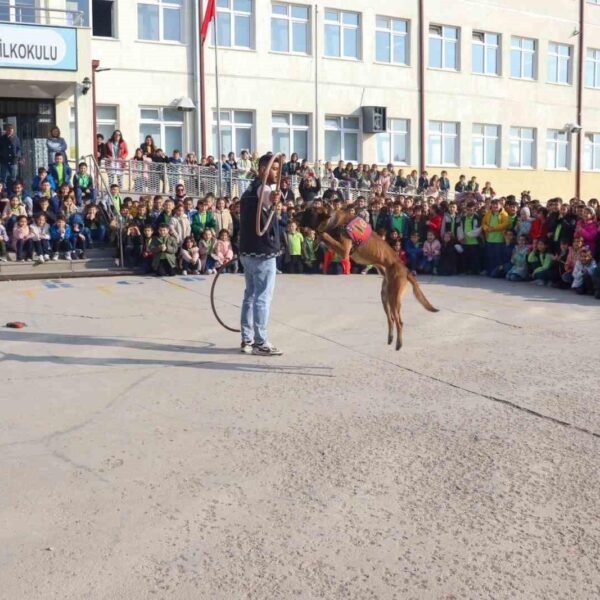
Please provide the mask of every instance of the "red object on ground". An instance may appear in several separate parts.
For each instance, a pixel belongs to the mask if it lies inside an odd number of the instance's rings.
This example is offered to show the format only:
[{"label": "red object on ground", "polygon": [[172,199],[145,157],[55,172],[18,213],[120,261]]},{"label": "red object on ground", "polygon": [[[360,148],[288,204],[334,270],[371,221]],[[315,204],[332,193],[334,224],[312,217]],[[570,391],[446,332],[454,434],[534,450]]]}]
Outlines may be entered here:
[{"label": "red object on ground", "polygon": [[14,321],[16,322],[10,322],[6,324],[6,327],[10,328],[21,329],[27,327],[26,323],[18,321]]}]

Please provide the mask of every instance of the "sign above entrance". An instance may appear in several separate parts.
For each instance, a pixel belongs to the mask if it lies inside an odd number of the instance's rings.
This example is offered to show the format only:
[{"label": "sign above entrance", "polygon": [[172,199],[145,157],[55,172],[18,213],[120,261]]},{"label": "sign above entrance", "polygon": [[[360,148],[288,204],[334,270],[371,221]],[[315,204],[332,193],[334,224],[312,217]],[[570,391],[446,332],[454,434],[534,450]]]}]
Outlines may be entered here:
[{"label": "sign above entrance", "polygon": [[77,71],[77,30],[73,28],[61,27],[52,27],[2,23],[0,27],[0,67],[7,68],[71,71]]}]

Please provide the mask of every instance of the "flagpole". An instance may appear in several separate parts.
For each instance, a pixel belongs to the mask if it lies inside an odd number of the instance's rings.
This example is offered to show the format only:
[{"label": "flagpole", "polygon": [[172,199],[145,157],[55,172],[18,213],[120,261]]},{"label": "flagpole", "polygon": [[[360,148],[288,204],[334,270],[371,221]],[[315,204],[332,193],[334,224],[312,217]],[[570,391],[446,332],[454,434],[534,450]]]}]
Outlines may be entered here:
[{"label": "flagpole", "polygon": [[217,150],[218,154],[217,158],[218,170],[218,197],[222,196],[223,183],[222,176],[223,165],[221,164],[222,156],[221,120],[220,115],[219,79],[218,64],[218,11],[215,10],[214,23],[214,29],[215,33],[214,46],[215,79],[216,104],[217,120]]}]

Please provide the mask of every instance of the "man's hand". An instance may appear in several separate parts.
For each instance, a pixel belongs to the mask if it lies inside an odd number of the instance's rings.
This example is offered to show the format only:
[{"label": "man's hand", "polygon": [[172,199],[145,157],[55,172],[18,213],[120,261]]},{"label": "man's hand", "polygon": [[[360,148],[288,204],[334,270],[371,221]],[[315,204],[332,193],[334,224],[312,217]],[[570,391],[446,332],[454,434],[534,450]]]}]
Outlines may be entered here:
[{"label": "man's hand", "polygon": [[167,248],[165,244],[162,244],[160,247],[161,252],[166,252]]},{"label": "man's hand", "polygon": [[281,194],[280,192],[272,191],[270,194],[270,201],[271,203],[276,205],[277,204],[281,201]]}]

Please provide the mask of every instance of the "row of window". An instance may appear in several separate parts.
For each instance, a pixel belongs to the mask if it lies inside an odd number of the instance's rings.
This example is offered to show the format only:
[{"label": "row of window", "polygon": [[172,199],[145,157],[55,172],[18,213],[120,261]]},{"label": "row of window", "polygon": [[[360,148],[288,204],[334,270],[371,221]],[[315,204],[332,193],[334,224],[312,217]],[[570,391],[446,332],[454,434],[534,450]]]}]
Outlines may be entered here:
[{"label": "row of window", "polygon": [[[304,55],[311,55],[311,7],[307,5],[273,2],[271,6],[271,51]],[[139,40],[182,42],[184,0],[138,0],[138,36]],[[362,59],[362,14],[354,11],[324,9],[324,56],[333,58]],[[254,0],[217,0],[217,39],[219,46],[246,49],[254,48]],[[410,65],[410,20],[377,15],[375,31],[375,56],[377,62],[406,66]],[[460,71],[461,29],[457,26],[431,24],[429,28],[429,44],[428,63],[430,68]],[[502,75],[502,34],[475,30],[472,34],[472,73],[498,76]],[[539,41],[531,38],[510,36],[510,77],[533,80],[538,79]],[[547,78],[550,83],[571,84],[573,79],[573,46],[550,41],[547,53]],[[113,37],[114,0],[94,0],[94,35]],[[588,87],[600,88],[600,49],[588,48],[586,52],[586,83]],[[214,44],[214,29],[211,38]]]},{"label": "row of window", "polygon": [[[157,146],[170,153],[175,149],[185,152],[184,137],[184,118],[182,113],[172,108],[139,107],[138,143],[142,143],[146,135],[152,135]],[[360,117],[325,115],[325,142],[324,155],[326,160],[335,161],[341,160],[359,162],[361,148]],[[310,156],[311,116],[305,113],[273,112],[272,117],[272,150],[290,155],[296,151],[302,158]],[[460,166],[460,124],[455,122],[429,121],[428,128],[427,163],[433,166]],[[380,164],[410,165],[410,136],[411,122],[407,119],[388,119],[388,132],[376,134],[376,161]],[[255,148],[254,112],[250,110],[221,110],[222,152]],[[471,167],[497,168],[501,167],[501,126],[492,124],[473,124],[471,142]],[[528,127],[511,127],[509,134],[509,168],[537,169],[537,129]],[[563,170],[571,168],[571,138],[567,132],[550,129],[546,133],[546,153],[545,168]],[[586,133],[584,147],[584,169],[588,171],[600,171],[600,133]],[[109,138],[118,125],[118,106],[101,104],[97,109],[98,132]],[[213,150],[216,155],[217,141],[216,111],[213,115]]]}]

